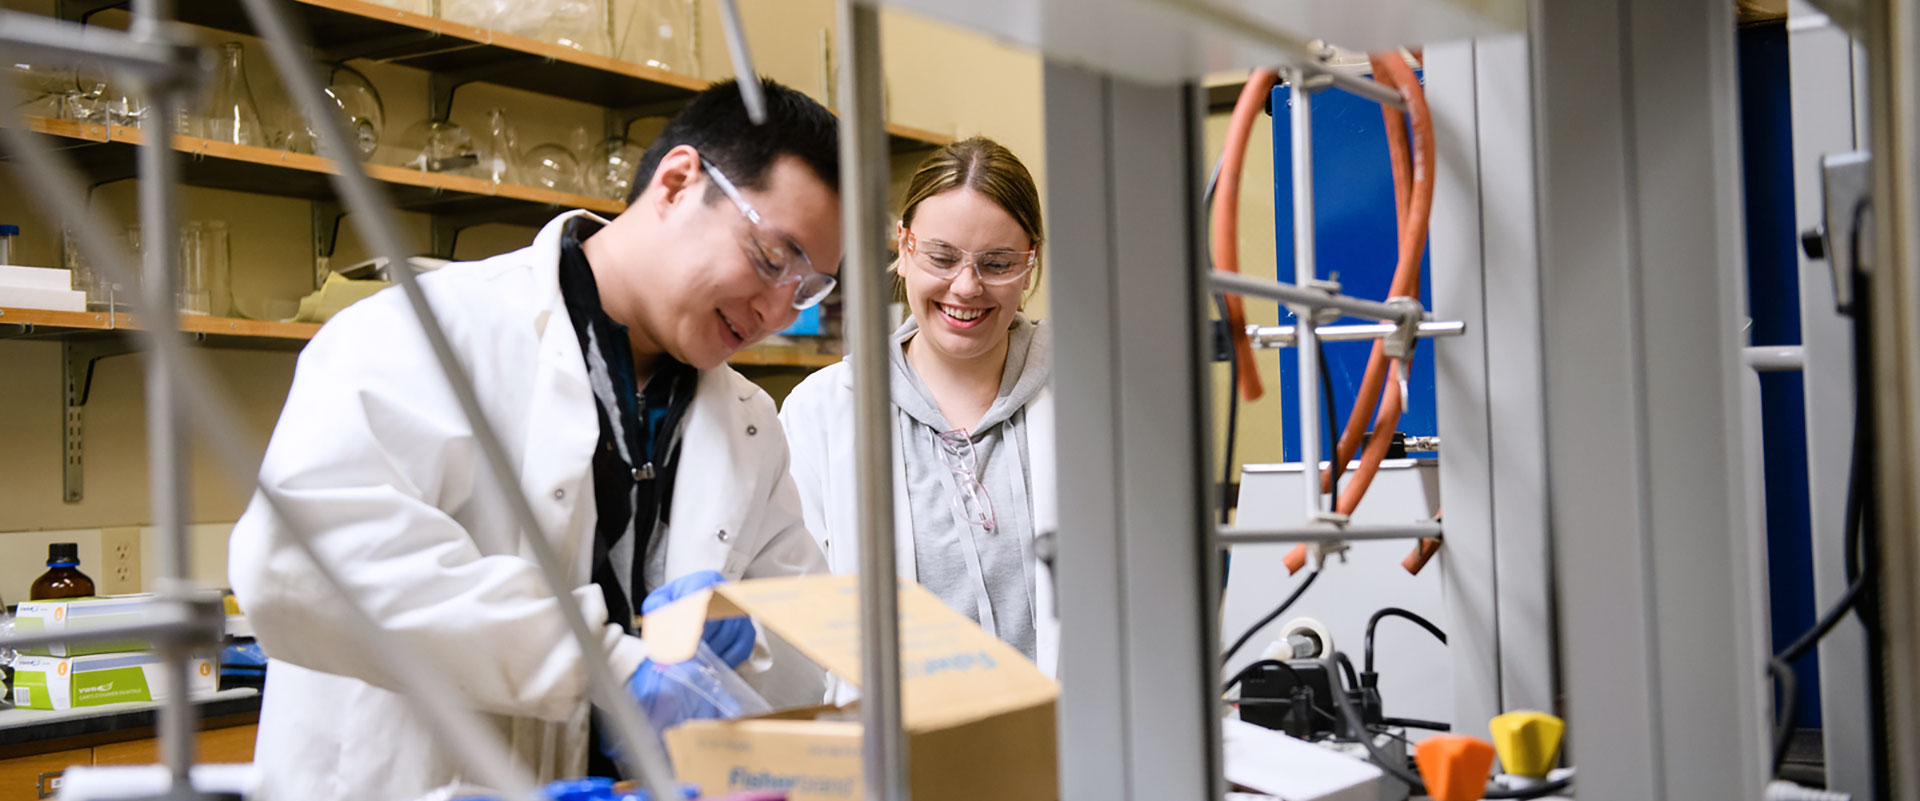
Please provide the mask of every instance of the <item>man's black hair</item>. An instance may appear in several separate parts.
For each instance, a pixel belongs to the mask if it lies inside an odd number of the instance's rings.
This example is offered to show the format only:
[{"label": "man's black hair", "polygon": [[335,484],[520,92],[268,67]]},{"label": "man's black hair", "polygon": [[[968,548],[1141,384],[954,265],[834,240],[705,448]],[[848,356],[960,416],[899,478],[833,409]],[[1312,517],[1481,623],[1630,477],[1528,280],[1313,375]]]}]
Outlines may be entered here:
[{"label": "man's black hair", "polygon": [[627,202],[631,205],[644,190],[667,152],[680,145],[690,145],[742,189],[763,189],[770,166],[782,155],[793,155],[812,170],[831,190],[839,191],[839,147],[837,118],[807,95],[765,77],[761,81],[767,112],[765,121],[756,127],[748,118],[737,81],[731,80],[715,83],[695,96],[688,105],[674,116],[642,156]]}]

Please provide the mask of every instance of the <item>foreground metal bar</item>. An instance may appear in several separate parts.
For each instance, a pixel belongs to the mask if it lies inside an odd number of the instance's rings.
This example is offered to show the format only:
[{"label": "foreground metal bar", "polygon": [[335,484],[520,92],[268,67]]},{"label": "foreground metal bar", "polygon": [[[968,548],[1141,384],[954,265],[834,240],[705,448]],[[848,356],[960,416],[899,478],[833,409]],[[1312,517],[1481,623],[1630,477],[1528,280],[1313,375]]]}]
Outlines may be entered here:
[{"label": "foreground metal bar", "polygon": [[[433,659],[407,650],[365,612],[339,576],[317,552],[303,521],[284,514],[278,497],[265,487],[259,487],[268,503],[297,542],[368,639],[364,645],[404,692],[400,693],[441,740],[454,746],[453,751],[475,777],[513,798],[538,801],[531,782],[501,744],[492,727],[467,707],[441,680]],[[38,191],[50,223],[63,223],[76,230],[75,241],[87,260],[107,273],[111,280],[133,285],[138,271],[124,252],[111,244],[110,228],[89,213],[80,179],[63,154],[54,152],[24,125],[12,84],[0,81],[0,137],[18,167]],[[225,396],[208,389],[219,384],[198,354],[185,350],[179,337],[141,327],[133,333],[151,357],[171,366],[178,376],[177,387],[184,395],[181,403],[217,462],[239,486],[257,485],[257,451],[239,442],[230,422],[241,417]],[[155,313],[149,298],[137,292],[132,297],[140,315]]]},{"label": "foreground metal bar", "polygon": [[[1290,75],[1290,113],[1294,256],[1294,287],[1304,290],[1317,281],[1312,146],[1312,95],[1306,84],[1306,71],[1295,68]],[[1326,510],[1319,469],[1323,454],[1320,400],[1319,355],[1316,335],[1318,307],[1308,304],[1292,304],[1290,308],[1301,323],[1295,329],[1300,348],[1296,351],[1298,437],[1304,478],[1301,485],[1308,520],[1316,519]]]},{"label": "foreground metal bar", "polygon": [[1051,285],[1072,288],[1074,301],[1053,307],[1056,397],[1059,452],[1073,456],[1058,469],[1058,550],[1054,566],[1061,631],[1059,731],[1062,799],[1204,799],[1221,797],[1218,635],[1219,554],[1214,541],[1208,388],[1205,263],[1199,201],[1207,172],[1198,159],[1202,96],[1187,87],[1150,86],[1050,62],[1043,67],[1048,180],[1075,191],[1053,194],[1046,211],[1055,242],[1074,243],[1053,253]]},{"label": "foreground metal bar", "polygon": [[[1377,324],[1325,325],[1315,326],[1314,337],[1322,342],[1362,341],[1383,338],[1396,333],[1399,327],[1394,324]],[[1247,330],[1253,347],[1257,349],[1285,348],[1295,346],[1297,325],[1265,326],[1248,325]],[[1415,334],[1419,338],[1458,337],[1466,333],[1466,324],[1462,321],[1432,321],[1420,323]]]},{"label": "foreground metal bar", "polygon": [[1892,798],[1920,798],[1920,587],[1911,579],[1920,563],[1920,491],[1920,361],[1920,156],[1920,3],[1915,0],[1866,0],[1863,4],[1872,161],[1872,250],[1865,269],[1871,277],[1872,408],[1874,419],[1879,551],[1877,569],[1881,642],[1868,641],[1884,696],[1873,700],[1883,709],[1884,724],[1875,744],[1886,757],[1881,795]]},{"label": "foreground metal bar", "polygon": [[200,51],[195,45],[69,22],[23,11],[0,11],[0,49],[16,58],[27,57],[62,63],[97,61],[109,70],[164,84],[182,83],[197,68]]},{"label": "foreground metal bar", "polygon": [[1444,529],[1437,523],[1414,523],[1403,525],[1353,525],[1313,524],[1297,527],[1273,528],[1255,528],[1224,527],[1218,530],[1218,542],[1223,547],[1238,545],[1287,543],[1414,539],[1441,537]]},{"label": "foreground metal bar", "polygon": [[[190,577],[191,545],[186,529],[189,496],[186,421],[178,408],[177,377],[162,359],[144,359],[151,515],[166,544],[160,551],[160,569],[156,587],[161,598],[186,602],[193,590]],[[149,327],[160,332],[177,332],[179,324],[175,295],[179,249],[173,246],[178,228],[179,155],[165,136],[150,136],[137,155],[139,217],[143,242],[144,290],[155,316],[148,318]],[[217,636],[201,643],[171,641],[158,644],[168,698],[158,714],[161,760],[171,775],[172,793],[180,799],[194,796],[190,775],[195,753],[198,710],[188,697],[192,655],[195,650],[212,651],[219,640]],[[162,50],[173,14],[172,0],[134,0],[131,36],[140,44]],[[143,83],[156,120],[173,120],[187,88],[163,71],[153,71]]]},{"label": "foreground metal bar", "polygon": [[1568,712],[1580,732],[1568,745],[1581,774],[1580,798],[1661,801],[1761,797],[1768,766],[1764,547],[1748,523],[1741,325],[1746,313],[1737,75],[1732,11],[1717,0],[1615,0],[1578,4],[1539,0],[1530,6],[1534,137],[1538,174],[1540,338],[1545,369],[1547,484],[1559,625],[1557,638]]},{"label": "foreground metal bar", "polygon": [[[439,320],[412,270],[395,272],[451,391],[471,427],[485,463],[495,475],[523,539],[581,652],[592,701],[605,713],[622,746],[616,755],[624,772],[647,787],[655,798],[676,797],[671,768],[660,740],[624,688],[625,677],[613,677],[604,644],[587,623],[571,592],[574,584],[568,565],[559,557],[515,477],[519,474],[478,401],[470,375],[454,354]],[[306,59],[305,36],[296,33],[292,19],[277,0],[244,0],[245,8],[284,82],[328,153],[354,152],[336,105],[323,92]],[[393,264],[404,264],[411,249],[404,247],[390,204],[356,159],[336,159],[337,170],[331,176],[332,184],[373,253],[385,256]]]},{"label": "foreground metal bar", "polygon": [[891,282],[885,269],[889,162],[882,107],[882,72],[878,8],[855,0],[837,0],[838,48],[841,60],[838,92],[841,122],[841,189],[844,230],[849,350],[854,368],[857,529],[860,534],[860,600],[864,793],[869,801],[903,801],[909,797],[908,758],[902,713],[898,585],[893,512],[892,414],[887,306],[891,298]]},{"label": "foreground metal bar", "polygon": [[1321,291],[1300,286],[1237,274],[1213,272],[1208,275],[1213,291],[1265,298],[1286,304],[1338,310],[1347,315],[1393,323],[1400,322],[1405,314],[1402,310],[1385,303]]},{"label": "foreground metal bar", "polygon": [[735,0],[718,0],[720,13],[730,58],[741,93],[742,100],[751,121],[756,125],[764,123],[766,116],[766,105],[763,90],[746,42],[743,25]]}]

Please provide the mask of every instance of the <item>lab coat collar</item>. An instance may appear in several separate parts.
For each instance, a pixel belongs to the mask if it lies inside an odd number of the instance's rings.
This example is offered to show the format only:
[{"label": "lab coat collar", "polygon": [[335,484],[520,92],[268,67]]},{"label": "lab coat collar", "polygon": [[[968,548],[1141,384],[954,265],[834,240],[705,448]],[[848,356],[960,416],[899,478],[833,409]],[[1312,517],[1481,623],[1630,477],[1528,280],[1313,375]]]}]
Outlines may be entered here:
[{"label": "lab coat collar", "polygon": [[608,220],[586,210],[574,210],[555,217],[539,231],[528,250],[530,263],[534,270],[536,291],[540,293],[531,308],[538,310],[535,320],[536,333],[543,336],[556,311],[562,319],[567,319],[558,277],[562,237],[568,222],[580,218],[591,219],[603,225],[609,224]]}]

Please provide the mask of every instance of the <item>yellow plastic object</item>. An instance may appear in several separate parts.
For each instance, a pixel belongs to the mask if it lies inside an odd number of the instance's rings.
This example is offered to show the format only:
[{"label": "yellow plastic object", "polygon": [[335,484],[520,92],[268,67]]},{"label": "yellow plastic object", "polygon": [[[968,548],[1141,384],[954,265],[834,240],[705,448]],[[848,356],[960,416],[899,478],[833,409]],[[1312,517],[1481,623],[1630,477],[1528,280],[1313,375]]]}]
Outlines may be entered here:
[{"label": "yellow plastic object", "polygon": [[1500,761],[1506,773],[1530,778],[1545,778],[1553,766],[1564,735],[1565,722],[1553,715],[1536,711],[1517,711],[1499,715],[1491,720],[1490,729]]},{"label": "yellow plastic object", "polygon": [[1494,747],[1481,739],[1459,735],[1439,735],[1426,740],[1417,745],[1416,756],[1423,781],[1432,801],[1478,801],[1484,797],[1495,755]]},{"label": "yellow plastic object", "polygon": [[223,597],[223,606],[226,615],[237,615],[241,614],[237,599],[234,595],[229,594]]}]

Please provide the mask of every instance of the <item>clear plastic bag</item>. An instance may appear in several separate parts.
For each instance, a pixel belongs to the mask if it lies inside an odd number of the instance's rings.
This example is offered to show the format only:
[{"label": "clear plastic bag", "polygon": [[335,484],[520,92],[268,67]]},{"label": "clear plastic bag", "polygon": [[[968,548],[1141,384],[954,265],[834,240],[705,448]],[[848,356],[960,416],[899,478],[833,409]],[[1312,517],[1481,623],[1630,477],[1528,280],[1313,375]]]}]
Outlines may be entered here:
[{"label": "clear plastic bag", "polygon": [[[640,665],[639,671],[654,671],[646,680],[656,683],[651,692],[639,693],[639,705],[656,733],[661,733],[691,720],[704,719],[733,719],[772,712],[771,706],[703,642],[694,657],[680,663],[663,664],[648,660]],[[609,738],[603,741],[603,747],[613,744]],[[612,747],[607,747],[603,751],[612,754]],[[603,729],[603,737],[612,733]],[[664,739],[658,743],[664,751]]]}]

